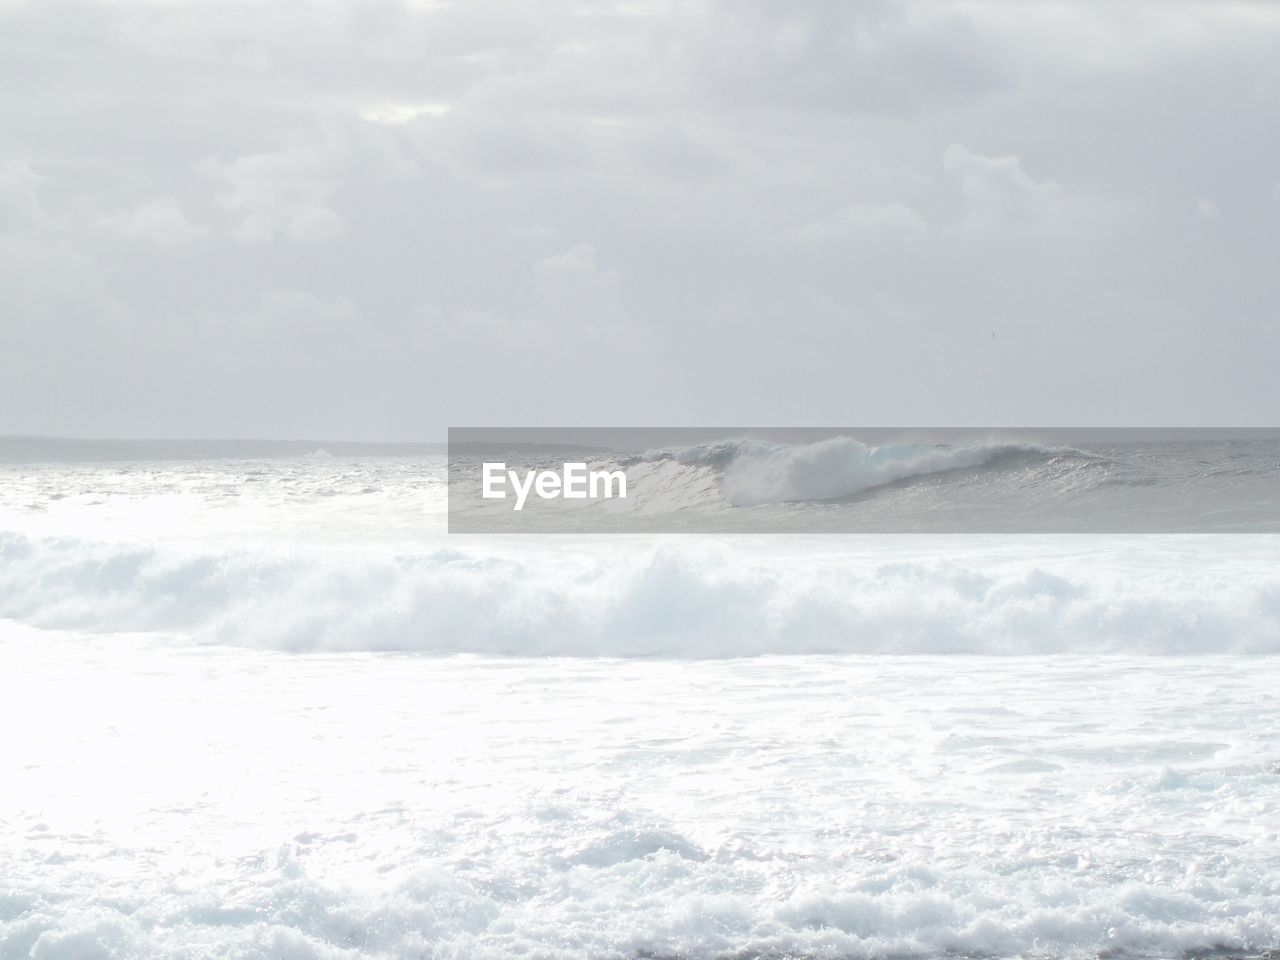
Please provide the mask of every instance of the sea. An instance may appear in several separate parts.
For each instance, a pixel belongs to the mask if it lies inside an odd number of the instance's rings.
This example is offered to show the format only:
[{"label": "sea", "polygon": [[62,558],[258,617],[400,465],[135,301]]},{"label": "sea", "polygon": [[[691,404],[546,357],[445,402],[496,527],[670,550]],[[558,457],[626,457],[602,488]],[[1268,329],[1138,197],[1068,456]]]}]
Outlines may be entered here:
[{"label": "sea", "polygon": [[124,958],[748,960],[1264,957],[1280,946],[1280,445],[1271,439],[1119,444],[830,445],[814,449],[729,437],[711,444],[600,455],[658,480],[659,498],[574,513],[571,532],[450,534],[448,459],[434,446],[208,442],[98,443],[0,437],[0,958]]}]

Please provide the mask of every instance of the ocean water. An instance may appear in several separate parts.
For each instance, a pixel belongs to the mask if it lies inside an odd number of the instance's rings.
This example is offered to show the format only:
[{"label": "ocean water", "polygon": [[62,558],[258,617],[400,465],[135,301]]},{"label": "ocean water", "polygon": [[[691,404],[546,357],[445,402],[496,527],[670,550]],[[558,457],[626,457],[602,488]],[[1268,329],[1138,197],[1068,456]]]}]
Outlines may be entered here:
[{"label": "ocean water", "polygon": [[544,958],[1167,957],[1280,949],[1280,540],[1273,534],[1129,535],[445,536],[448,481],[443,458],[332,456],[0,464],[0,957]]},{"label": "ocean water", "polygon": [[[467,457],[467,443],[457,444],[451,478],[450,528],[472,532],[614,532],[1113,533],[1280,533],[1280,439],[1273,434],[1243,437],[1232,431],[1206,431],[1194,440],[1160,431],[1140,431],[1163,440],[1116,438],[1117,431],[1003,432],[999,435],[969,435],[942,442],[923,437],[878,442],[841,435],[783,441],[747,438],[632,449],[585,449],[574,455],[595,470],[625,470],[630,488],[627,499],[528,499],[515,514],[510,500],[485,499],[479,496],[481,463],[501,459],[521,473],[531,467],[558,468],[566,457],[564,451],[538,453],[537,444],[481,443],[484,453]],[[620,431],[617,442],[634,444],[633,431]]]}]

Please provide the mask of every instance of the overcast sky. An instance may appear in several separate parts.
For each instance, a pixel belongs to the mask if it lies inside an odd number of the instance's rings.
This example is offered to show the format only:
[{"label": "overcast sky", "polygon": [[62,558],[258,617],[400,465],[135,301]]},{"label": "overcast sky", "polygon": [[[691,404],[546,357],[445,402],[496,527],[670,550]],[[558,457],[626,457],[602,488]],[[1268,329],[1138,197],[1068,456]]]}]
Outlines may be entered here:
[{"label": "overcast sky", "polygon": [[736,0],[677,2],[114,2],[95,4],[0,0],[0,434],[438,439],[448,424],[1275,425],[1280,415],[1280,4],[1183,0],[1089,2]]}]

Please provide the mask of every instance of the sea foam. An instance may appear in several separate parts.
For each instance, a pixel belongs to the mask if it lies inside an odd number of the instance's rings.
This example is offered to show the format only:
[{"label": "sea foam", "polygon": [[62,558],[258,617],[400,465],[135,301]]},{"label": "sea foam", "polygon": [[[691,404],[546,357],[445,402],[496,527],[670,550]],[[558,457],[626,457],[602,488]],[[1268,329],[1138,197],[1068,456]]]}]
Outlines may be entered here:
[{"label": "sea foam", "polygon": [[688,661],[289,653],[179,644],[144,636],[75,636],[0,625],[0,760],[0,956],[59,960],[89,957],[436,960],[539,958],[838,960],[955,956],[1085,958],[1257,953],[1280,945],[1280,776],[1276,776],[1276,662],[1271,658],[1032,657],[813,657]]},{"label": "sea foam", "polygon": [[726,657],[781,653],[1280,653],[1280,574],[1271,537],[1035,538],[1028,540],[852,537],[835,545],[784,538],[713,541],[673,538],[609,544],[587,539],[426,545],[400,549],[126,544],[0,534],[0,616],[42,626],[103,631],[167,631],[217,643],[296,649],[403,650],[537,655]]}]

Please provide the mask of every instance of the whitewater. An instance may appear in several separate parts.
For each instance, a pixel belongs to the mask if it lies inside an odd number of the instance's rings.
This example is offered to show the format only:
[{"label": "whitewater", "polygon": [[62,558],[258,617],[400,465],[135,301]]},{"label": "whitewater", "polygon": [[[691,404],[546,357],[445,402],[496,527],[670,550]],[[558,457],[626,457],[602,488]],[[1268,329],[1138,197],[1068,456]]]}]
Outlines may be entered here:
[{"label": "whitewater", "polygon": [[[0,958],[732,958],[1261,956],[1280,947],[1280,538],[1238,532],[1264,489],[1266,449],[1224,462],[1173,451],[1164,467],[1170,494],[1223,521],[1216,534],[446,536],[449,477],[443,457],[338,455],[318,447],[303,454],[0,463]],[[662,510],[783,512],[873,508],[899,517],[949,486],[977,501],[1021,484],[1028,469],[1101,512],[1141,491],[1163,511],[1158,485],[1132,483],[1131,464],[1103,451],[1038,449],[881,453],[878,466],[853,450],[646,451],[642,466],[672,479]]]}]

